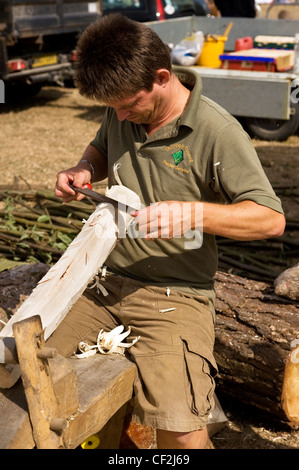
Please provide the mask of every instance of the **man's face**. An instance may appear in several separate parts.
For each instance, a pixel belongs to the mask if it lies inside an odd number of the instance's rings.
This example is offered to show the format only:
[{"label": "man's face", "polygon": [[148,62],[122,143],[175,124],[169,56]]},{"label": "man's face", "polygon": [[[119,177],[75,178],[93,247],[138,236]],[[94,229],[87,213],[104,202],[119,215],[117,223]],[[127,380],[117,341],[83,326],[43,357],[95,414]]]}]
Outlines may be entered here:
[{"label": "man's face", "polygon": [[161,99],[158,85],[154,84],[152,91],[141,90],[134,95],[128,98],[114,101],[107,103],[109,107],[115,109],[119,121],[127,120],[136,124],[150,124],[159,116]]}]

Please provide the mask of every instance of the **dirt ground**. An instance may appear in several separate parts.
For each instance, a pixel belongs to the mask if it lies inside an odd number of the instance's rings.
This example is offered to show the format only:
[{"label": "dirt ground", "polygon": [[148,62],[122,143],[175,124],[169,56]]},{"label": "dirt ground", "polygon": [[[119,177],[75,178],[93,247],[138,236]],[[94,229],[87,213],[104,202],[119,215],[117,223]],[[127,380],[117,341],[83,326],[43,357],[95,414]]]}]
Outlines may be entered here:
[{"label": "dirt ground", "polygon": [[[1,132],[0,161],[2,176],[0,187],[39,188],[54,188],[56,173],[75,164],[99,127],[105,109],[82,98],[75,89],[70,88],[46,87],[34,98],[28,101],[18,102],[13,105],[0,104],[0,128]],[[299,431],[292,431],[288,428],[270,421],[260,412],[245,407],[231,400],[220,397],[221,404],[228,418],[227,426],[211,438],[215,449],[299,449]],[[287,217],[299,223],[299,194],[298,190],[299,146],[299,138],[296,134],[284,142],[274,143],[252,140],[272,184],[282,198]],[[287,190],[289,195],[285,196]]]}]

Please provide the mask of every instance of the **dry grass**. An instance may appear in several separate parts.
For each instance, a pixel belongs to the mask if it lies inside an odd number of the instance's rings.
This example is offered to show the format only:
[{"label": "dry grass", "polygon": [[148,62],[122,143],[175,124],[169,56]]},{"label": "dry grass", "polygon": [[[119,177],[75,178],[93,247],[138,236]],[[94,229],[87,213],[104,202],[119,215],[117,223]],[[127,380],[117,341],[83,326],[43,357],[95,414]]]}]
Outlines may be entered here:
[{"label": "dry grass", "polygon": [[0,157],[0,165],[4,172],[4,177],[1,184],[12,185],[18,180],[24,180],[30,185],[49,188],[54,187],[57,172],[73,165],[79,160],[86,146],[93,137],[99,127],[103,113],[103,108],[83,99],[75,89],[67,89],[50,87],[44,89],[29,103],[21,103],[14,106],[0,105],[1,150]]}]

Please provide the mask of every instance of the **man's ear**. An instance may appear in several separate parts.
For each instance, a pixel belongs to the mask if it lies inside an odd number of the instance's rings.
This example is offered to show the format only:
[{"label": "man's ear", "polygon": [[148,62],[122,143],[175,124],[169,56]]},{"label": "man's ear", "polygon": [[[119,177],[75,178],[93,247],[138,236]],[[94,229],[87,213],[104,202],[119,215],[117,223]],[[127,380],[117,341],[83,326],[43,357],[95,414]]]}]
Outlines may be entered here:
[{"label": "man's ear", "polygon": [[170,79],[170,74],[169,70],[165,69],[159,69],[156,74],[156,78],[155,81],[158,85],[163,86],[167,85],[169,83]]}]

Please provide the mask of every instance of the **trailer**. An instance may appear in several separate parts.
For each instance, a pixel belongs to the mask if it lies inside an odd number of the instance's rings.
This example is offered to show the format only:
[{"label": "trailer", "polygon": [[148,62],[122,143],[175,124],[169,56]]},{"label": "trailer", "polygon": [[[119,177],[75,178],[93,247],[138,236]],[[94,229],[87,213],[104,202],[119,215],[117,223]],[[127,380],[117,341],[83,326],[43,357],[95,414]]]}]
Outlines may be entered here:
[{"label": "trailer", "polygon": [[[297,131],[299,124],[299,110],[298,106],[299,96],[299,73],[294,69],[283,72],[265,71],[232,70],[194,65],[192,69],[200,75],[203,83],[203,94],[212,99],[241,121],[252,135],[265,140],[284,140]],[[172,47],[196,31],[202,31],[204,35],[223,35],[228,25],[233,23],[224,47],[224,52],[229,53],[235,51],[235,44],[238,39],[246,37],[255,37],[259,35],[294,37],[299,33],[299,20],[276,20],[268,19],[201,17],[195,17],[182,18],[159,22],[148,23],[166,43]]]},{"label": "trailer", "polygon": [[98,18],[101,13],[101,2],[84,0],[1,0],[0,5],[0,78],[5,89],[5,93],[12,91],[11,95],[17,96],[24,95],[28,96],[33,95],[45,84],[64,84],[65,81],[72,80],[75,56],[74,52],[78,38],[87,25]]}]

